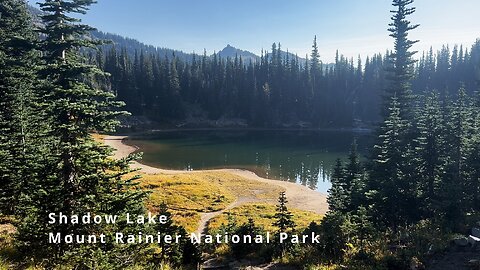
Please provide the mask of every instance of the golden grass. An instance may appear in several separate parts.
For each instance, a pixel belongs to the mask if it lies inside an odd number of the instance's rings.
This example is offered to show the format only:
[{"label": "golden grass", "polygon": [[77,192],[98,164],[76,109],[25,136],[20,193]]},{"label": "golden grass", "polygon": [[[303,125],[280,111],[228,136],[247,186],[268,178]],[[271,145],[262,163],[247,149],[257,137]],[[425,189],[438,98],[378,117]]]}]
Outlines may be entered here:
[{"label": "golden grass", "polygon": [[145,189],[151,191],[151,194],[147,201],[147,206],[151,212],[155,212],[158,205],[165,202],[171,210],[173,215],[172,219],[176,225],[184,226],[186,230],[191,232],[196,230],[201,219],[200,212],[211,212],[224,209],[236,199],[234,195],[226,189],[219,185],[211,183],[200,175],[196,174],[181,174],[177,175],[151,174],[143,174],[140,182],[140,186]]},{"label": "golden grass", "polygon": [[[276,206],[271,204],[263,203],[248,203],[234,208],[221,214],[210,221],[207,227],[208,231],[211,232],[223,225],[228,223],[228,217],[229,213],[234,217],[237,225],[240,225],[247,222],[250,217],[254,220],[256,225],[268,231],[274,231],[275,227],[271,224],[275,221],[274,217],[276,210]],[[312,212],[293,209],[289,209],[293,213],[293,218],[299,230],[306,228],[312,221],[319,223],[323,216]]]},{"label": "golden grass", "polygon": [[250,180],[225,172],[199,172],[195,173],[170,175],[164,174],[142,174],[140,181],[141,187],[152,192],[147,202],[147,206],[151,212],[155,212],[157,206],[162,203],[166,203],[173,213],[173,219],[176,224],[184,226],[189,231],[196,231],[200,220],[200,213],[211,212],[222,210],[235,201],[240,196],[249,200],[276,201],[278,194],[283,188],[264,183]]},{"label": "golden grass", "polygon": [[147,204],[150,208],[163,202],[167,204],[171,209],[179,211],[183,210],[199,212],[212,212],[224,209],[237,198],[228,190],[220,185],[211,182],[200,175],[194,174],[165,175],[159,174],[153,175],[145,174],[141,178],[140,186],[152,192]]},{"label": "golden grass", "polygon": [[172,211],[172,219],[174,223],[174,224],[179,225],[184,227],[187,232],[193,232],[197,230],[199,223],[201,219],[199,213],[190,211]]},{"label": "golden grass", "polygon": [[270,184],[258,181],[250,180],[243,177],[239,176],[226,172],[211,172],[206,172],[198,173],[201,177],[210,183],[216,184],[223,187],[233,193],[243,197],[254,198],[260,200],[271,200],[276,201],[280,192],[285,190],[279,186],[275,186]]},{"label": "golden grass", "polygon": [[90,133],[90,134],[95,141],[100,142],[104,142],[104,140],[107,136],[107,135],[96,133]]}]

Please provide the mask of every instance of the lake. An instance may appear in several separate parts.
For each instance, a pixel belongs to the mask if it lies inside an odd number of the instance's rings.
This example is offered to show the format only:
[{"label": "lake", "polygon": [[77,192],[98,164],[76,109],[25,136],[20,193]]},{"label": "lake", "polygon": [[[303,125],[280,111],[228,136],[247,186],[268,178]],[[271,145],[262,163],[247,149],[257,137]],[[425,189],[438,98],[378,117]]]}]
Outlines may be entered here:
[{"label": "lake", "polygon": [[330,187],[330,175],[337,158],[346,159],[354,138],[356,138],[359,152],[365,154],[371,142],[371,135],[367,132],[339,131],[309,131],[255,130],[193,130],[188,131],[163,131],[140,137],[133,137],[126,143],[139,147],[139,151],[144,153],[141,163],[165,169],[186,170],[215,169],[222,168],[238,168],[250,170],[265,178],[295,182],[325,193]]}]

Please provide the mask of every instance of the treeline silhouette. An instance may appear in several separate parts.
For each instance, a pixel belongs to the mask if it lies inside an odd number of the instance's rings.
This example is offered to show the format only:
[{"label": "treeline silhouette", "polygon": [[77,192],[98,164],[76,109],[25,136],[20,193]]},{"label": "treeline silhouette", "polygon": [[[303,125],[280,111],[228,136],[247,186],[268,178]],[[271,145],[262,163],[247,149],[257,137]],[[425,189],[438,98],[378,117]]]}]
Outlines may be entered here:
[{"label": "treeline silhouette", "polygon": [[[190,60],[163,51],[131,49],[110,45],[95,53],[90,53],[88,60],[112,75],[110,78],[100,80],[116,92],[118,99],[126,102],[128,110],[137,116],[144,116],[159,122],[195,122],[195,120],[241,119],[252,127],[368,127],[380,121],[380,111],[383,93],[387,87],[386,80],[390,52],[356,60],[347,58],[337,52],[335,62],[331,64],[322,64],[315,37],[312,51],[306,62],[281,51],[281,45],[274,43],[270,52],[263,52],[259,61],[244,62],[241,56],[223,58],[216,54],[209,56],[192,54]],[[459,87],[463,86],[469,95],[476,90],[475,78],[476,74],[475,64],[480,56],[480,42],[478,41],[470,48],[455,45],[452,49],[447,46],[436,52],[431,49],[423,54],[418,62],[413,67],[412,90],[414,94],[421,94],[425,91],[438,90],[442,97],[455,96]]]}]

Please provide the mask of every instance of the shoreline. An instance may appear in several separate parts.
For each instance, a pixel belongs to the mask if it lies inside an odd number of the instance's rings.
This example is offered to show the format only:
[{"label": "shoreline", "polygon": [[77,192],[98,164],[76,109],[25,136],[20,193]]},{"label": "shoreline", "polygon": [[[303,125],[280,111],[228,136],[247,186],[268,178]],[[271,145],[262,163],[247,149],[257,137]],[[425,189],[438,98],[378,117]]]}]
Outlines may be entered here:
[{"label": "shoreline", "polygon": [[110,135],[113,137],[147,137],[155,134],[156,133],[182,132],[199,131],[266,131],[275,131],[290,132],[288,131],[296,132],[300,131],[311,132],[341,132],[364,133],[371,133],[375,131],[375,128],[371,127],[358,128],[350,127],[326,128],[317,128],[283,127],[171,127],[167,128],[156,129],[156,128],[140,131],[124,133],[120,133],[117,135]]},{"label": "shoreline", "polygon": [[[133,161],[131,165],[132,168],[139,169],[140,172],[148,174],[162,174],[166,175],[189,174],[193,174],[199,172],[207,173],[212,172],[220,172],[229,173],[246,179],[250,181],[260,182],[279,187],[285,190],[289,202],[289,206],[301,210],[310,211],[319,214],[325,214],[328,210],[328,205],[326,199],[326,195],[320,192],[312,190],[304,186],[294,183],[283,181],[263,178],[250,171],[241,169],[224,169],[202,170],[187,171],[181,170],[172,170],[162,169],[143,164],[137,161]],[[113,135],[104,137],[104,143],[114,149],[114,158],[121,159],[138,150],[138,148],[124,143],[123,140],[129,137],[127,136],[117,136]],[[242,197],[236,194],[239,199]]]}]

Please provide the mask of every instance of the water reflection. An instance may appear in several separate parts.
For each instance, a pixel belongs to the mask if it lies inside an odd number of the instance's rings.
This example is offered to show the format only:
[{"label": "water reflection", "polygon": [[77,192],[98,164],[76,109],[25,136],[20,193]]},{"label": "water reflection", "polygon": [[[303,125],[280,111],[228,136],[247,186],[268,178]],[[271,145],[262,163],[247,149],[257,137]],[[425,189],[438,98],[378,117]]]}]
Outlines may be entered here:
[{"label": "water reflection", "polygon": [[[272,165],[269,159],[262,163],[257,157],[256,160],[256,166],[254,170],[260,176],[267,178],[272,178],[301,184],[315,190],[319,189],[317,185],[325,186],[329,186],[330,178],[330,173],[332,169],[330,161],[326,167],[323,161],[315,162],[316,157],[311,157],[307,156],[306,158],[310,158],[313,160],[306,165],[304,161],[297,165],[288,156],[285,164],[277,164],[278,167],[272,169]],[[326,190],[324,186],[320,190]]]},{"label": "water reflection", "polygon": [[312,189],[326,192],[330,186],[330,175],[336,158],[346,158],[352,141],[356,137],[361,153],[370,141],[368,133],[358,133],[342,131],[233,131],[192,131],[160,132],[148,137],[136,138],[129,142],[139,147],[140,151],[144,152],[143,163],[163,168],[189,170],[224,168],[241,168],[251,170],[263,177],[299,183]]}]

